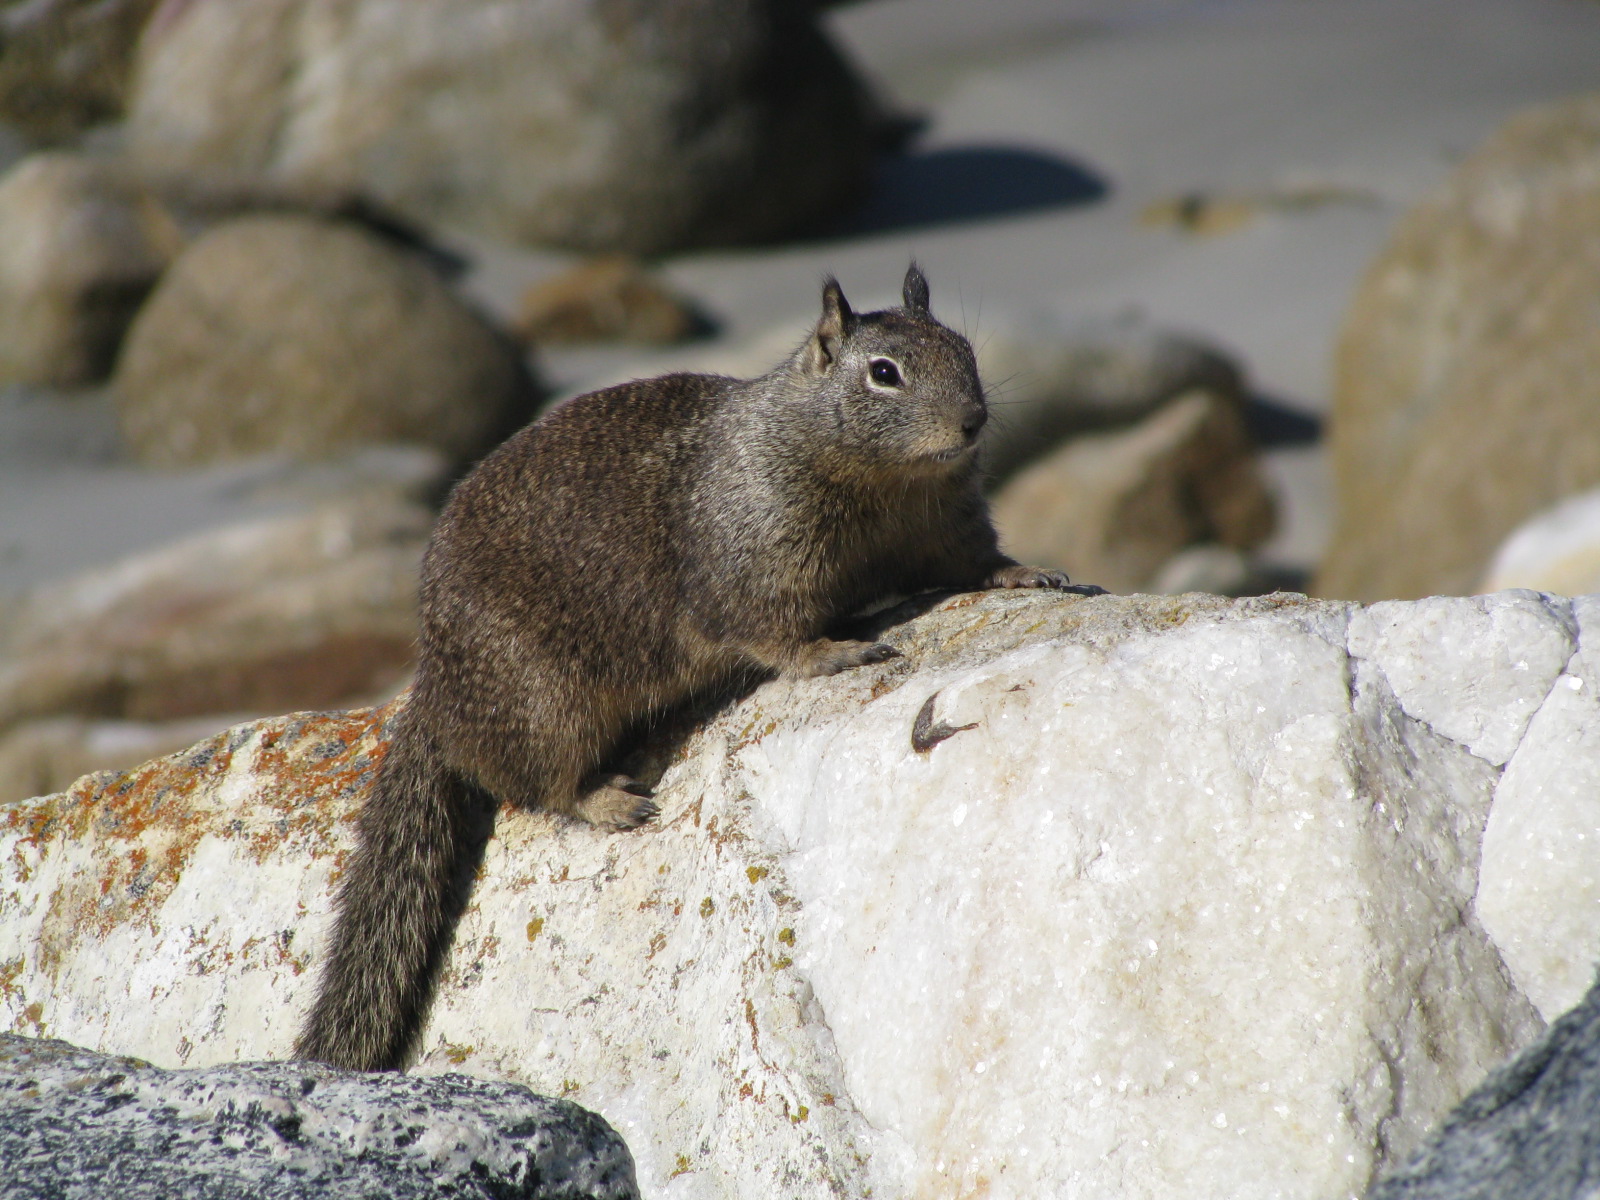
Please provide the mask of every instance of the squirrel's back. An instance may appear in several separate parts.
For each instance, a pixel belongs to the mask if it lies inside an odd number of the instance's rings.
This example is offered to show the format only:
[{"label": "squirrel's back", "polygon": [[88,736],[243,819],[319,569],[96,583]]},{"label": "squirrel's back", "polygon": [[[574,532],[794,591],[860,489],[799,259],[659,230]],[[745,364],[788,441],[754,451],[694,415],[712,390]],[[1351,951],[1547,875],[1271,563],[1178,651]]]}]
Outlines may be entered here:
[{"label": "squirrel's back", "polygon": [[423,666],[433,650],[484,632],[474,624],[509,622],[523,634],[551,639],[551,652],[593,659],[586,651],[606,645],[608,661],[618,645],[645,636],[667,636],[663,591],[671,587],[682,554],[693,552],[679,537],[680,494],[703,454],[711,420],[737,382],[717,376],[681,374],[620,385],[573,399],[521,431],[488,456],[451,492],[424,559],[421,604]]}]

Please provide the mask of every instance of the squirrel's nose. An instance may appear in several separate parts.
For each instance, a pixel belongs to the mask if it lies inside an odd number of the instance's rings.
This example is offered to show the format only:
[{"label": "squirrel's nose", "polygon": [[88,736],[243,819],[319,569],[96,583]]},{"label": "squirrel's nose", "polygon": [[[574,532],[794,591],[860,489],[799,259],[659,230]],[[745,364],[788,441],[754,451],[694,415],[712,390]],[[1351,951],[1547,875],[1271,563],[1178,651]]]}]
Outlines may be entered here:
[{"label": "squirrel's nose", "polygon": [[986,422],[987,418],[987,411],[981,408],[977,408],[968,412],[961,424],[963,434],[970,440],[975,438]]}]

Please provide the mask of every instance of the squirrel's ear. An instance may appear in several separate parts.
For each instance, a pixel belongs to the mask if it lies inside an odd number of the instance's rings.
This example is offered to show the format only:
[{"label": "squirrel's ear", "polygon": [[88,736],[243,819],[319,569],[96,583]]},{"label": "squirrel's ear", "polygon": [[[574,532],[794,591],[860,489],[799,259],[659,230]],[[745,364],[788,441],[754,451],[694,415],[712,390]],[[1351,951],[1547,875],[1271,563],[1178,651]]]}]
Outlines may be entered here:
[{"label": "squirrel's ear", "polygon": [[909,266],[903,284],[903,297],[905,305],[908,309],[925,313],[929,312],[929,285],[919,266],[913,260]]},{"label": "squirrel's ear", "polygon": [[853,326],[854,315],[836,279],[830,276],[825,281],[822,298],[822,314],[807,347],[806,364],[813,374],[821,374],[830,368],[838,356],[841,344]]}]

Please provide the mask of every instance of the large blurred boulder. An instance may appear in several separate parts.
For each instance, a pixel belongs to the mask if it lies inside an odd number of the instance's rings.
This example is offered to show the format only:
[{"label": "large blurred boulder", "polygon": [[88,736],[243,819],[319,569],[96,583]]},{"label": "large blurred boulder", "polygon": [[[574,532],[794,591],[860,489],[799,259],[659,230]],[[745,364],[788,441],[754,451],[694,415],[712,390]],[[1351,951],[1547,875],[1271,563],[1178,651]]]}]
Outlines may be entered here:
[{"label": "large blurred boulder", "polygon": [[1069,441],[1016,474],[994,495],[993,514],[1004,548],[1020,560],[1069,570],[1075,578],[1119,592],[1150,589],[1169,560],[1187,547],[1210,544],[1240,551],[1252,548],[1273,530],[1273,499],[1258,468],[1255,449],[1236,403],[1198,389],[1182,396],[1129,429],[1085,435]]},{"label": "large blurred boulder", "polygon": [[685,341],[711,328],[708,320],[696,307],[636,261],[624,256],[607,255],[591,259],[529,287],[522,296],[511,328],[519,340],[529,345],[575,344],[609,341],[624,341],[663,345]]},{"label": "large blurred boulder", "polygon": [[162,528],[177,504],[222,512],[93,567],[61,572],[0,594],[0,803],[60,789],[87,771],[120,768],[182,748],[216,729],[265,712],[369,703],[392,695],[410,670],[415,630],[417,568],[450,467],[439,455],[419,448],[374,447],[331,461],[309,465],[268,458],[216,469],[155,475],[160,491],[121,488],[105,492],[139,519]]},{"label": "large blurred boulder", "polygon": [[70,715],[162,723],[202,715],[323,707],[395,689],[409,667],[414,636],[417,569],[433,517],[425,499],[438,489],[445,469],[436,455],[384,448],[366,452],[345,464],[345,486],[284,503],[283,512],[217,528],[9,597],[0,608],[0,731],[35,719]]},{"label": "large blurred boulder", "polygon": [[0,117],[33,138],[50,143],[64,139],[96,123],[116,118],[122,111],[133,52],[140,30],[158,0],[32,0],[26,3],[9,3],[0,14]]},{"label": "large blurred boulder", "polygon": [[359,187],[416,219],[463,224],[501,237],[589,249],[652,253],[692,244],[741,242],[781,235],[834,215],[865,180],[872,130],[866,94],[803,0],[721,0],[665,5],[637,0],[167,0],[143,38],[130,112],[130,147],[144,162],[167,168],[226,170]]},{"label": "large blurred boulder", "polygon": [[1501,544],[1476,591],[1488,592],[1520,587],[1568,595],[1600,594],[1600,487],[1575,495],[1525,521]]},{"label": "large blurred boulder", "polygon": [[1070,436],[1132,426],[1185,392],[1202,388],[1223,403],[1240,409],[1246,395],[1244,370],[1222,350],[1191,337],[1151,325],[1138,318],[1088,321],[1064,327],[1043,314],[989,317],[984,335],[975,339],[981,376],[992,393],[993,419],[984,436],[983,463],[991,478],[1002,481]]},{"label": "large blurred boulder", "polygon": [[369,442],[413,442],[432,446],[457,463],[472,459],[502,438],[531,414],[534,388],[516,347],[457,296],[425,259],[354,225],[307,216],[269,215],[228,220],[201,236],[179,257],[141,310],[125,341],[114,379],[121,429],[135,457],[153,465],[191,464],[274,450],[314,459]]},{"label": "large blurred boulder", "polygon": [[1336,397],[1330,428],[1339,503],[1338,527],[1315,588],[1321,594],[1366,600],[1468,590],[1477,582],[1501,539],[1532,513],[1600,482],[1600,178],[1600,96],[1586,96],[1535,110],[1510,121],[1460,167],[1441,191],[1407,216],[1362,283],[1348,313],[1338,352]]},{"label": "large blurred boulder", "polygon": [[92,381],[108,373],[119,342],[134,314],[181,243],[180,231],[156,195],[126,171],[104,161],[58,152],[29,156],[0,180],[0,382],[68,386]]}]

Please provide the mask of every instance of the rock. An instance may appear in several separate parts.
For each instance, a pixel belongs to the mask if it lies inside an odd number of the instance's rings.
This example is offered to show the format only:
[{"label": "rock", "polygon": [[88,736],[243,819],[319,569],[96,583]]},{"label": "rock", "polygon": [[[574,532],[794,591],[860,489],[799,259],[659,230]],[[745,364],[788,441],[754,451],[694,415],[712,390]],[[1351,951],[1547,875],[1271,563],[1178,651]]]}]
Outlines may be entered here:
[{"label": "rock", "polygon": [[1188,191],[1147,204],[1140,212],[1140,224],[1152,228],[1163,228],[1201,237],[1211,237],[1233,233],[1270,215],[1306,213],[1329,207],[1371,206],[1383,203],[1381,197],[1371,190],[1327,184],[1279,187],[1245,193],[1212,192],[1204,189]]},{"label": "rock", "polygon": [[667,344],[683,341],[706,329],[708,322],[695,308],[633,260],[618,255],[594,258],[528,289],[523,296],[512,329],[525,344],[621,341]]},{"label": "rock", "polygon": [[[212,529],[58,582],[46,583],[7,601],[0,615],[0,731],[30,719],[68,714],[151,722],[206,715],[331,705],[398,687],[409,667],[414,636],[417,569],[433,515],[418,495],[438,488],[443,464],[426,452],[371,451],[348,464],[343,490],[284,504],[284,513]],[[285,471],[284,485],[315,485],[306,472]]]},{"label": "rock", "polygon": [[108,375],[118,346],[137,309],[179,247],[181,234],[160,201],[131,175],[110,163],[60,152],[30,155],[0,179],[0,382],[68,386],[90,382]]},{"label": "rock", "polygon": [[986,319],[992,326],[976,339],[981,377],[990,391],[993,420],[985,433],[984,464],[991,478],[1002,481],[1072,436],[1134,425],[1185,392],[1203,389],[1238,408],[1245,395],[1243,370],[1225,353],[1198,340],[1152,326],[1136,318],[1084,322],[1065,327],[1043,316],[1001,316]]},{"label": "rock", "polygon": [[470,462],[531,415],[533,387],[516,348],[455,295],[423,260],[360,228],[306,216],[258,215],[226,221],[199,237],[172,265],[130,329],[114,377],[123,436],[138,460],[155,465],[192,464],[269,451],[318,458],[361,444],[398,441],[433,446],[455,463]]},{"label": "rock", "polygon": [[[1600,607],[1530,593],[1363,608],[1284,595],[1244,600],[986,593],[923,603],[879,619],[906,657],[830,679],[770,682],[648,755],[661,765],[658,823],[635,834],[605,834],[542,814],[503,815],[451,954],[417,1073],[461,1070],[564,1095],[602,1114],[631,1144],[645,1193],[704,1196],[1187,1195],[1233,1199],[1354,1195],[1408,1153],[1489,1067],[1536,1037],[1542,1025],[1473,905],[1499,851],[1479,837],[1518,774],[1593,771],[1593,747],[1539,731],[1573,702],[1600,728],[1596,690],[1558,687],[1571,662],[1596,654]],[[11,1028],[188,1067],[288,1054],[324,949],[333,881],[396,703],[383,709],[279,717],[241,726],[132,772],[88,777],[63,794],[0,808],[0,1011]],[[1587,901],[1550,891],[1523,916],[1556,936]],[[1600,837],[1549,841],[1551,871],[1593,870]],[[1549,954],[1592,966],[1594,947],[1549,937]],[[922,713],[950,734],[918,751],[910,736]]]},{"label": "rock", "polygon": [[217,730],[245,720],[251,713],[219,714],[168,721],[149,722],[71,717],[59,717],[25,721],[0,734],[0,805],[62,790],[80,777],[94,771],[123,769],[186,748]]},{"label": "rock", "polygon": [[[1505,770],[1484,835],[1484,855],[1476,904],[1478,915],[1498,945],[1513,977],[1548,1020],[1555,1017],[1582,998],[1600,963],[1600,859],[1592,852],[1572,853],[1600,845],[1600,722],[1596,718],[1596,696],[1600,694],[1600,656],[1587,644],[1565,666],[1529,722],[1518,753]],[[1529,661],[1510,645],[1492,666],[1497,672]],[[1590,622],[1600,610],[1600,596],[1573,601],[1576,612]]]},{"label": "rock", "polygon": [[54,143],[122,114],[135,43],[157,0],[37,0],[31,3],[9,5],[0,16],[0,117],[35,139]]},{"label": "rock", "polygon": [[1600,484],[1600,440],[1593,435],[1600,398],[1600,262],[1600,94],[1560,102],[1514,118],[1459,167],[1440,192],[1408,214],[1366,275],[1349,309],[1337,352],[1337,384],[1330,425],[1339,512],[1335,534],[1314,587],[1322,594],[1366,600],[1468,591],[1480,579],[1496,548],[1522,521],[1563,498]]},{"label": "rock", "polygon": [[202,0],[165,6],[141,44],[129,120],[129,149],[144,162],[166,169],[226,170],[359,188],[423,224],[459,224],[499,237],[587,250],[655,254],[692,245],[768,240],[834,216],[864,186],[873,131],[866,92],[802,0],[731,0],[667,7],[631,0],[554,4],[528,0]]},{"label": "rock", "polygon": [[1600,629],[1600,597],[1582,597],[1568,601],[1516,590],[1494,596],[1375,604],[1351,622],[1351,653],[1382,664],[1385,679],[1409,714],[1493,766],[1503,765],[1484,833],[1474,910],[1518,984],[1548,1020],[1579,1001],[1600,959],[1600,929],[1591,916],[1600,896],[1600,649],[1590,630]]},{"label": "rock", "polygon": [[1208,392],[1187,393],[1128,430],[1082,435],[1014,475],[994,496],[993,513],[1003,546],[1018,560],[1069,570],[1074,577],[1122,593],[1152,586],[1166,563],[1186,547],[1213,542],[1242,551],[1256,545],[1272,531],[1273,503],[1257,465],[1254,449],[1237,406]]},{"label": "rock", "polygon": [[1518,527],[1496,552],[1487,572],[1475,590],[1484,591],[1525,588],[1575,596],[1600,593],[1600,488],[1571,497],[1533,517]]},{"label": "rock", "polygon": [[555,1200],[625,1200],[639,1196],[629,1151],[605,1121],[569,1102],[540,1097],[519,1086],[448,1075],[425,1079],[391,1074],[352,1075],[307,1063],[255,1063],[188,1071],[162,1071],[136,1059],[95,1054],[69,1045],[0,1034],[0,1157],[6,1162],[7,1196],[96,1197],[281,1197],[287,1200],[334,1200],[382,1195],[393,1200],[548,1198]]},{"label": "rock", "polygon": [[1558,1020],[1539,1041],[1493,1074],[1458,1106],[1415,1157],[1369,1193],[1368,1200],[1574,1200],[1600,1192],[1600,1141],[1596,1132],[1595,1113],[1600,1110],[1600,985],[1594,986],[1580,1005]]}]

